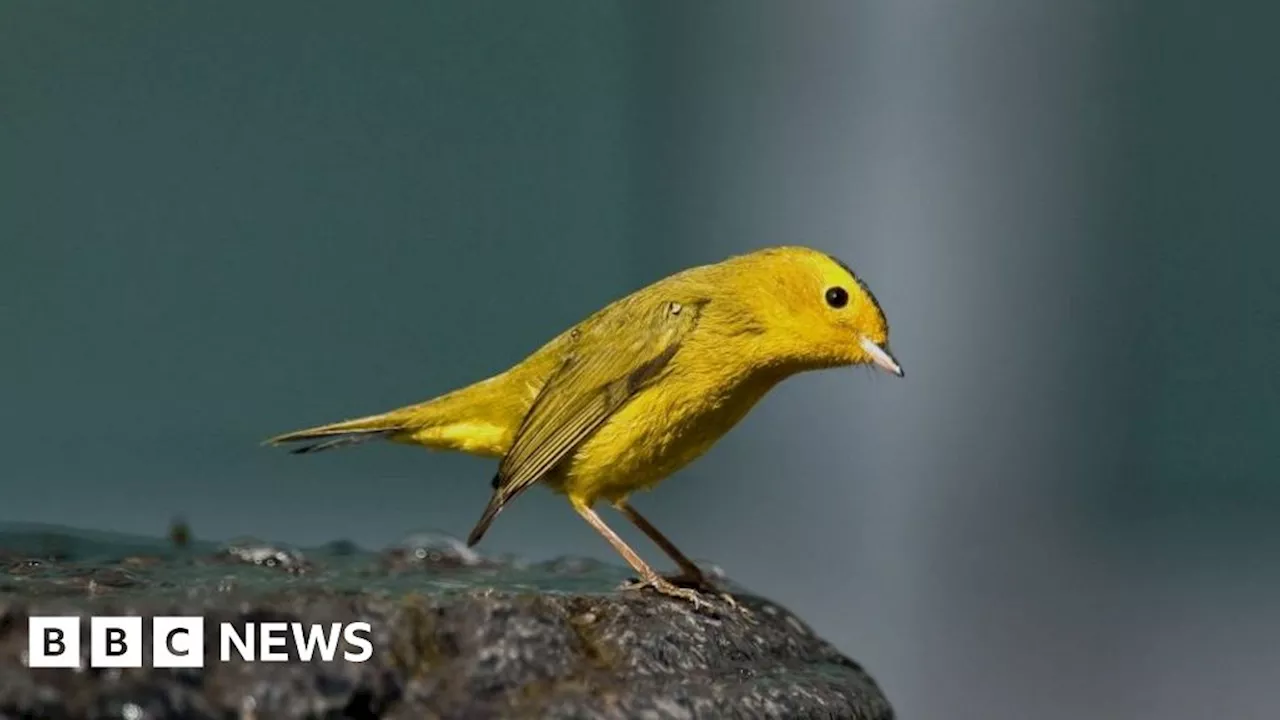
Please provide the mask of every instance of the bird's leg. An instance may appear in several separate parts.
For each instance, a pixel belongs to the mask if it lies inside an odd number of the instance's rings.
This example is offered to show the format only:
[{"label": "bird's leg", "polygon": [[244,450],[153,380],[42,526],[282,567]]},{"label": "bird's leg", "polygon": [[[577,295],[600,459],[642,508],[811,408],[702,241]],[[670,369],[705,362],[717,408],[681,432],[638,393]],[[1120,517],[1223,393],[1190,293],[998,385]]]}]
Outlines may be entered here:
[{"label": "bird's leg", "polygon": [[651,587],[660,593],[690,601],[696,608],[706,604],[696,592],[688,588],[677,587],[659,575],[647,564],[615,533],[611,530],[587,504],[575,499],[571,499],[574,508],[595,530],[601,534],[641,577],[640,583],[636,587]]},{"label": "bird's leg", "polygon": [[613,506],[647,536],[675,562],[681,570],[679,574],[665,577],[674,584],[699,589],[714,589],[699,567],[685,555],[653,525],[626,501],[618,501]]},{"label": "bird's leg", "polygon": [[681,571],[679,574],[664,578],[675,585],[718,594],[733,606],[737,604],[731,595],[716,587],[696,564],[685,555],[651,523],[626,501],[622,500],[614,503],[614,507],[646,535],[678,565]]}]

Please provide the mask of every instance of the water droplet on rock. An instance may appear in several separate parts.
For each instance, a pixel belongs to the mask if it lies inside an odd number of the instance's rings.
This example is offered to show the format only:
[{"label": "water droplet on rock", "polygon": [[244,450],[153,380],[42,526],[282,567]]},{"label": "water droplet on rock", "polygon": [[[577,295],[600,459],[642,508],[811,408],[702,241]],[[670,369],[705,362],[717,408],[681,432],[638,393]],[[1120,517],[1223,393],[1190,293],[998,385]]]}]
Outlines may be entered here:
[{"label": "water droplet on rock", "polygon": [[295,549],[251,539],[234,540],[223,547],[218,556],[221,560],[250,564],[292,572],[302,572],[309,568],[309,564],[303,555]]},{"label": "water droplet on rock", "polygon": [[47,563],[43,560],[32,558],[28,558],[11,563],[7,568],[7,572],[12,575],[18,575],[23,576],[43,573],[47,568]]},{"label": "water droplet on rock", "polygon": [[486,558],[465,544],[462,540],[446,533],[431,531],[412,534],[387,548],[383,553],[383,562],[392,569],[425,568],[449,568],[472,567],[488,564]]}]

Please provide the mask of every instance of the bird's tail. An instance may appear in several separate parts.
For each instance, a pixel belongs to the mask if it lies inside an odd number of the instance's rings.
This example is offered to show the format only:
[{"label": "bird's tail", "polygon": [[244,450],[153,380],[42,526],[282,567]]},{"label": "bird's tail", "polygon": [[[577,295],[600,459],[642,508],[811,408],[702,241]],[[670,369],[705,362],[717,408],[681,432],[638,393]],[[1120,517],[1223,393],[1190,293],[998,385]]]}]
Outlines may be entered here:
[{"label": "bird's tail", "polygon": [[495,490],[481,517],[470,533],[467,540],[467,546],[472,547],[479,542],[505,505],[505,496],[497,490],[497,477],[494,481]]},{"label": "bird's tail", "polygon": [[403,432],[407,429],[402,414],[394,411],[295,431],[280,435],[266,440],[264,444],[275,445],[307,442],[289,451],[295,454],[310,453],[364,442],[378,438],[386,438]]},{"label": "bird's tail", "polygon": [[298,443],[294,453],[308,453],[356,444],[379,438],[424,446],[432,449],[459,451],[475,455],[497,457],[507,452],[515,431],[531,400],[527,396],[510,390],[501,375],[423,402],[372,415],[290,432],[268,439],[264,444],[275,445]]}]

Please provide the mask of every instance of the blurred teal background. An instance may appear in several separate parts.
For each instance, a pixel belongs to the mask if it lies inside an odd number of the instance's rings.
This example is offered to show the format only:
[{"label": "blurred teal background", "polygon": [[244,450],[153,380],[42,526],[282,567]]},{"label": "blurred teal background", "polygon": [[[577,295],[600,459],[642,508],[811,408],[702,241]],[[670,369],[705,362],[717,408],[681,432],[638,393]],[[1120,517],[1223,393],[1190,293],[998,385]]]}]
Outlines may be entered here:
[{"label": "blurred teal background", "polygon": [[[795,610],[872,670],[904,718],[1274,718],[1280,604],[1280,230],[1276,11],[1261,2],[873,2],[223,3],[0,3],[0,438],[0,521],[36,521],[156,535],[180,512],[205,539],[247,534],[306,545],[343,537],[377,547],[423,527],[465,534],[486,501],[493,462],[384,445],[300,458],[257,445],[276,432],[402,405],[497,372],[606,301],[677,269],[770,244],[805,243],[838,254],[861,272],[886,308],[906,380],[850,370],[788,381],[707,457],[636,503],[682,547]],[[617,559],[558,497],[534,491],[502,514],[481,549],[540,557],[571,553]],[[649,558],[662,557],[617,523]]]}]

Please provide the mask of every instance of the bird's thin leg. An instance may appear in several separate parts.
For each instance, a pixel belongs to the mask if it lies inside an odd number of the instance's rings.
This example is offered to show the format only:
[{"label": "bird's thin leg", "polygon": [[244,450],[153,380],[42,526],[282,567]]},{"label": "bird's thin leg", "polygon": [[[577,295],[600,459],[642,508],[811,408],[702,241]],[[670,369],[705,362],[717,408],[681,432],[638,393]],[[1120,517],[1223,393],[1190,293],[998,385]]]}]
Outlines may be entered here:
[{"label": "bird's thin leg", "polygon": [[614,507],[646,535],[678,565],[681,571],[680,576],[667,578],[677,585],[691,585],[700,589],[712,589],[711,585],[700,568],[686,556],[667,538],[632,506],[626,500],[615,502]]},{"label": "bird's thin leg", "polygon": [[641,585],[651,587],[664,594],[690,601],[697,607],[705,603],[693,590],[678,587],[661,577],[632,550],[617,534],[612,531],[586,503],[571,498],[574,509],[596,530],[601,534],[641,577]]},{"label": "bird's thin leg", "polygon": [[614,506],[668,555],[682,569],[679,576],[665,578],[676,586],[696,588],[703,591],[716,593],[732,606],[737,607],[737,602],[730,594],[718,588],[708,580],[702,570],[686,556],[652,524],[624,500],[616,502]]}]

